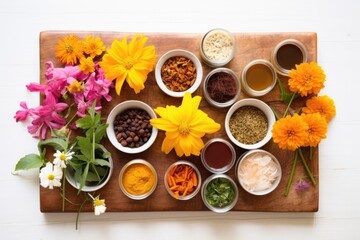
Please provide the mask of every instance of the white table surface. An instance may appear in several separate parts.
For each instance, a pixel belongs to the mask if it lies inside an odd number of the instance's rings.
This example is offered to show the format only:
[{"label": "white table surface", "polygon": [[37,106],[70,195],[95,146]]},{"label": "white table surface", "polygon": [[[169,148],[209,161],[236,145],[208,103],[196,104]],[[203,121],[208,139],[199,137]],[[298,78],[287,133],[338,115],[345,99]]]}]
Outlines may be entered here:
[{"label": "white table surface", "polygon": [[[235,1],[198,1],[192,0],[170,1],[130,1],[112,0],[93,1],[87,0],[73,1],[15,0],[8,1],[2,0],[0,4],[0,68],[1,150],[0,185],[1,183],[0,239],[184,239],[327,239],[360,239],[360,159],[357,151],[359,147],[358,138],[360,134],[359,94],[360,84],[359,72],[360,36],[360,1],[353,0],[333,1],[292,1],[288,0],[274,1],[263,0]],[[39,99],[37,94],[31,94],[26,90],[25,85],[39,80],[39,32],[45,30],[87,30],[133,32],[204,32],[215,27],[222,27],[235,32],[298,32],[309,31],[318,33],[318,62],[327,74],[326,88],[320,93],[330,95],[335,101],[337,108],[337,115],[330,125],[328,131],[328,138],[320,143],[320,205],[318,213],[268,213],[234,212],[223,214],[215,214],[208,212],[120,213],[109,213],[96,217],[91,213],[82,213],[80,217],[80,229],[76,231],[74,223],[76,215],[72,213],[43,214],[39,210],[39,191],[37,171],[31,171],[14,177],[11,173],[17,160],[25,154],[36,151],[36,141],[27,134],[25,125],[15,122],[13,117],[21,101],[26,100],[31,107],[37,105]]]}]

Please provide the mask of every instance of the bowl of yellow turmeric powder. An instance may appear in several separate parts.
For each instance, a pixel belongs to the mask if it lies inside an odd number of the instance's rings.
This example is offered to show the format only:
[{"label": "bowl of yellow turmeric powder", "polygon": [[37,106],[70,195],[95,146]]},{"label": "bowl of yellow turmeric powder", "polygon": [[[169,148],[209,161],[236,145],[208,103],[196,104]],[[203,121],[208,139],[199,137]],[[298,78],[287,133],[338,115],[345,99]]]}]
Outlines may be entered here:
[{"label": "bowl of yellow turmeric powder", "polygon": [[148,161],[141,159],[134,159],[125,164],[122,168],[119,175],[119,184],[122,191],[126,196],[130,198],[135,200],[139,200],[144,199],[148,197],[155,191],[157,184],[158,179],[157,177],[157,173],[155,169]]}]

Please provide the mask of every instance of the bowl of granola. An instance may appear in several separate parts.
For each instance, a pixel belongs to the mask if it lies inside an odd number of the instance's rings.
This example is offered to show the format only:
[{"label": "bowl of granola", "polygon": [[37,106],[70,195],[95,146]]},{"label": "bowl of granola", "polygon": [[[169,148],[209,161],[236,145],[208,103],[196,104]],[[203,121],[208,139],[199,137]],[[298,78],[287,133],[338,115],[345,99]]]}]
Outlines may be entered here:
[{"label": "bowl of granola", "polygon": [[192,53],[186,50],[179,49],[175,49],[167,52],[161,56],[156,65],[155,70],[155,75],[156,81],[160,89],[166,94],[173,97],[183,97],[186,91],[192,93],[197,90],[201,83],[203,75],[202,65],[198,58]]}]

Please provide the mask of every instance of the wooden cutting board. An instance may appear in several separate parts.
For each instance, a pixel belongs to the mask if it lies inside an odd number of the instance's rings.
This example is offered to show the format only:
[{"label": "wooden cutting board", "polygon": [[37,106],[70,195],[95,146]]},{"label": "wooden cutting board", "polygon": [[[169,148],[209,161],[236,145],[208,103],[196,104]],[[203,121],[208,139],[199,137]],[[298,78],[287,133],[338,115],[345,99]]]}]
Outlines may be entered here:
[{"label": "wooden cutting board", "polygon": [[[177,201],[166,192],[164,185],[164,172],[170,164],[181,159],[192,161],[200,169],[204,181],[210,174],[202,165],[199,157],[177,157],[173,150],[168,156],[160,151],[162,142],[164,138],[164,132],[160,131],[156,140],[152,147],[143,153],[132,155],[122,153],[117,150],[106,140],[104,145],[112,154],[114,161],[114,169],[112,177],[106,186],[94,194],[106,199],[107,211],[114,212],[163,211],[209,211],[202,202],[200,193],[193,199],[186,201]],[[283,196],[285,190],[294,156],[293,152],[280,150],[272,140],[262,148],[271,152],[277,157],[282,167],[283,177],[277,189],[273,192],[264,196],[252,196],[239,186],[239,199],[232,211],[296,212],[317,212],[319,203],[319,184],[310,187],[309,191],[299,194],[295,190],[296,184],[299,179],[307,176],[302,164],[298,162],[293,184],[288,197]],[[271,53],[276,44],[285,39],[294,38],[304,43],[309,53],[309,61],[317,61],[317,33],[235,33],[237,48],[236,57],[226,66],[233,70],[240,76],[242,70],[247,63],[255,59],[265,59],[270,60]],[[118,175],[122,167],[130,160],[136,158],[145,159],[154,165],[158,174],[158,185],[154,193],[148,198],[144,200],[131,200],[122,193],[118,184]],[[40,82],[44,84],[45,62],[52,60],[56,67],[62,67],[55,56],[55,48],[58,40],[69,34],[75,34],[82,40],[88,35],[101,37],[107,47],[111,47],[111,42],[115,39],[121,39],[125,36],[133,37],[136,33],[98,32],[72,32],[46,31],[40,33]],[[145,89],[137,95],[125,83],[121,92],[121,96],[116,96],[113,88],[112,91],[113,100],[109,103],[103,103],[103,117],[107,117],[113,107],[124,100],[133,99],[144,101],[154,108],[167,105],[181,105],[181,99],[168,97],[157,86],[153,72],[149,74]],[[148,45],[155,45],[158,58],[167,51],[174,49],[184,49],[192,52],[200,58],[199,47],[203,33],[145,33],[149,38]],[[59,189],[50,190],[40,187],[40,208],[42,212],[61,212],[61,198]],[[227,109],[218,109],[210,106],[203,97],[200,108],[217,122],[222,124],[221,130],[214,134],[207,135],[203,138],[204,142],[215,137],[227,138],[224,127],[224,121]],[[273,91],[260,99],[266,102],[280,112],[284,111],[285,105],[279,101],[280,95],[279,87],[275,86]],[[319,177],[319,159],[318,148],[314,148],[313,153],[313,160],[308,163],[318,183]],[[66,197],[73,202],[79,204],[83,199],[83,194],[77,195],[77,191],[66,183]],[[74,212],[78,210],[78,205],[66,203],[65,212]],[[304,105],[304,99],[297,99],[292,106],[297,107]],[[85,206],[83,211],[93,211],[92,205],[89,201]],[[234,145],[238,157],[245,151]],[[212,69],[203,64],[204,76]],[[227,173],[234,179],[234,167]],[[202,95],[201,86],[193,95]],[[248,97],[245,93],[241,92],[240,99]],[[280,77],[281,81],[286,85],[287,78]],[[303,152],[308,157],[308,151]]]}]

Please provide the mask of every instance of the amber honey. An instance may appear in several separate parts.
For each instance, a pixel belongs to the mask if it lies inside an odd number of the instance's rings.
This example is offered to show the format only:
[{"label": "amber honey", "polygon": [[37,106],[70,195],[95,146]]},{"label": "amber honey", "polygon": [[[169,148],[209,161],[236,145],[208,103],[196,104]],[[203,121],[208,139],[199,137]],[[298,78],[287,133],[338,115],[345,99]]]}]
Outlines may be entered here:
[{"label": "amber honey", "polygon": [[257,91],[262,91],[266,89],[272,85],[274,78],[274,77],[273,73],[269,67],[263,64],[255,64],[248,69],[246,73],[246,81],[249,87],[254,90]]}]

